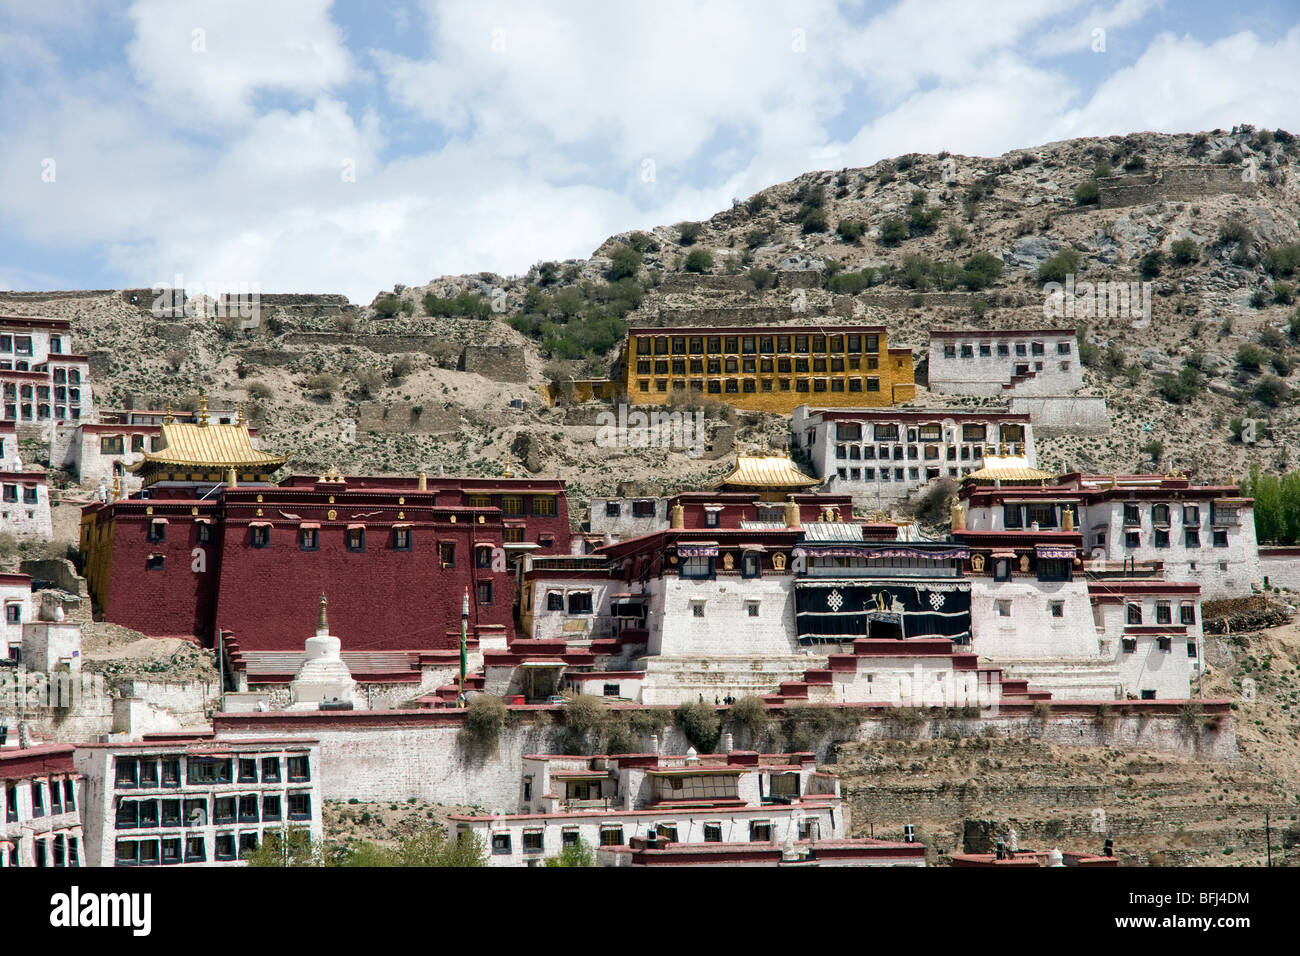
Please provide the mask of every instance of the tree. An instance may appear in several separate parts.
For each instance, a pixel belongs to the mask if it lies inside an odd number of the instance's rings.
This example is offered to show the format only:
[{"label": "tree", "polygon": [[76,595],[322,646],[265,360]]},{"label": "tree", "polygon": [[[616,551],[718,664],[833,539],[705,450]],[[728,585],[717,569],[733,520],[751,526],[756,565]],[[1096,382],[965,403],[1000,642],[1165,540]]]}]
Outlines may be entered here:
[{"label": "tree", "polygon": [[593,867],[597,865],[596,854],[592,846],[580,838],[577,842],[565,845],[559,855],[546,860],[545,867]]},{"label": "tree", "polygon": [[1158,249],[1152,249],[1142,256],[1139,262],[1139,271],[1144,278],[1151,279],[1159,275],[1164,265],[1164,254]]},{"label": "tree", "polygon": [[701,249],[694,249],[687,256],[684,265],[685,271],[696,273],[704,273],[710,271],[714,264],[712,256],[705,250]]},{"label": "tree", "polygon": [[716,707],[711,703],[700,701],[696,703],[683,703],[675,709],[675,718],[689,741],[699,752],[712,753],[716,747],[720,736],[720,720]]},{"label": "tree", "polygon": [[977,252],[966,260],[961,273],[963,283],[972,291],[977,291],[986,287],[999,277],[1003,269],[1003,262],[992,254],[987,252]]}]

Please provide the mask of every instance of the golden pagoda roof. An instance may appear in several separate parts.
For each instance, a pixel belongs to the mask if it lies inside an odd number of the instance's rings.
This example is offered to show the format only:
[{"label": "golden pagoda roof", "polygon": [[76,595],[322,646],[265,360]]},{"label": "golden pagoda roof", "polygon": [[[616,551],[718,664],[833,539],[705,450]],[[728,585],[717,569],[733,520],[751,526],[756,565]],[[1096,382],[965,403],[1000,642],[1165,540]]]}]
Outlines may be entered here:
[{"label": "golden pagoda roof", "polygon": [[200,467],[205,469],[255,467],[265,470],[277,468],[288,460],[288,456],[271,455],[253,447],[248,427],[244,424],[215,424],[202,420],[197,423],[166,423],[160,426],[160,446],[157,450],[145,453],[141,461],[129,467],[134,472],[156,465]]},{"label": "golden pagoda roof", "polygon": [[992,483],[996,481],[1009,482],[1032,482],[1055,481],[1055,475],[1030,467],[1025,456],[996,456],[986,455],[983,467],[968,474],[965,480],[981,483]]},{"label": "golden pagoda roof", "polygon": [[820,480],[802,473],[789,458],[780,455],[770,456],[742,456],[737,456],[736,468],[719,482],[719,486],[762,489],[781,488],[809,488],[821,484]]}]

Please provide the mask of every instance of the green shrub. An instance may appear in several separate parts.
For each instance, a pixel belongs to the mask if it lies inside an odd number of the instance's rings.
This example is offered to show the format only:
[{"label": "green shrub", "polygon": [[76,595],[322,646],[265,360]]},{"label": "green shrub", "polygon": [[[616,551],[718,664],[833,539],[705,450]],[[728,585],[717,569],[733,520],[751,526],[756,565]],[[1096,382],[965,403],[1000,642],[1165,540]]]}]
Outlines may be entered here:
[{"label": "green shrub", "polygon": [[876,273],[874,269],[868,268],[857,272],[845,272],[829,277],[825,286],[831,291],[842,294],[856,294],[867,289],[873,284]]},{"label": "green shrub", "polygon": [[1152,249],[1142,256],[1139,262],[1139,272],[1144,278],[1151,279],[1159,275],[1164,265],[1164,254],[1158,249]]},{"label": "green shrub", "polygon": [[491,304],[486,297],[467,291],[463,291],[452,297],[442,298],[430,292],[423,297],[422,304],[426,314],[435,317],[462,317],[489,318],[492,313]]},{"label": "green shrub", "polygon": [[610,254],[610,265],[606,274],[611,281],[616,281],[623,278],[634,278],[641,264],[641,253],[627,245],[619,245]]},{"label": "green shrub", "polygon": [[1096,204],[1099,202],[1099,191],[1098,184],[1093,180],[1085,180],[1077,185],[1073,192],[1073,197],[1076,204],[1081,206]]},{"label": "green shrub", "polygon": [[1291,390],[1281,378],[1271,374],[1265,374],[1256,386],[1254,393],[1255,398],[1264,405],[1271,407],[1278,407],[1287,402],[1291,394]]},{"label": "green shrub", "polygon": [[1294,303],[1295,299],[1295,288],[1291,283],[1279,281],[1274,284],[1273,291],[1273,303],[1281,305],[1289,305]]},{"label": "green shrub", "polygon": [[566,844],[559,855],[549,858],[545,862],[545,867],[593,867],[597,866],[595,850],[584,840],[579,839],[576,843]]},{"label": "green shrub", "polygon": [[1163,374],[1157,377],[1157,391],[1165,400],[1175,404],[1186,404],[1201,396],[1204,390],[1204,376],[1198,368],[1188,365],[1183,367],[1177,375]]},{"label": "green shrub", "polygon": [[714,264],[712,256],[705,250],[701,249],[694,249],[687,256],[684,265],[685,271],[696,273],[704,273],[710,271]]},{"label": "green shrub", "polygon": [[801,213],[799,219],[803,233],[807,234],[829,231],[829,222],[825,210],[820,207],[806,207]]},{"label": "green shrub", "polygon": [[701,753],[712,753],[716,748],[720,735],[720,720],[716,707],[712,704],[700,701],[695,703],[684,703],[678,706],[674,713],[676,721],[691,744]]},{"label": "green shrub", "polygon": [[658,245],[650,234],[642,231],[637,231],[630,234],[627,241],[627,245],[635,251],[639,253],[644,253],[648,251],[654,251],[658,249]]},{"label": "green shrub", "polygon": [[391,318],[397,314],[401,308],[401,301],[398,297],[391,295],[387,295],[378,299],[374,304],[374,308],[378,316],[386,319]]},{"label": "green shrub", "polygon": [[735,726],[743,728],[749,733],[751,740],[758,741],[768,726],[768,706],[759,696],[747,695],[736,700],[730,707],[726,718]]},{"label": "green shrub", "polygon": [[1249,371],[1256,372],[1269,361],[1271,354],[1268,350],[1256,345],[1247,343],[1240,346],[1236,355],[1236,360],[1239,366]]},{"label": "green shrub", "polygon": [[1199,259],[1200,251],[1196,243],[1190,238],[1175,240],[1171,245],[1171,260],[1178,265],[1186,265]]},{"label": "green shrub", "polygon": [[1219,235],[1220,244],[1226,245],[1237,244],[1245,246],[1254,243],[1254,235],[1250,228],[1240,220],[1235,218],[1226,221],[1220,228]]},{"label": "green shrub", "polygon": [[270,399],[275,394],[272,388],[264,383],[259,381],[254,381],[248,383],[245,387],[250,398],[260,401]]},{"label": "green shrub", "polygon": [[1068,275],[1077,273],[1081,260],[1080,252],[1072,248],[1065,248],[1041,264],[1037,271],[1037,279],[1041,282],[1054,282],[1063,283]]},{"label": "green shrub", "polygon": [[338,375],[330,373],[318,373],[308,377],[305,384],[308,392],[319,398],[331,398],[339,388],[341,383]]},{"label": "green shrub", "polygon": [[1262,309],[1268,302],[1268,295],[1261,289],[1256,289],[1249,298],[1249,303],[1253,309]]},{"label": "green shrub", "polygon": [[462,732],[467,740],[481,747],[494,749],[501,732],[505,727],[508,711],[504,701],[498,697],[480,694],[471,698],[466,709],[466,714]]},{"label": "green shrub", "polygon": [[698,222],[683,222],[678,225],[679,239],[681,245],[690,245],[697,241],[702,231],[702,225]]},{"label": "green shrub", "polygon": [[753,267],[746,274],[756,291],[761,292],[769,288],[773,287],[776,281],[776,274],[771,270],[760,267]]},{"label": "green shrub", "polygon": [[880,228],[879,241],[886,246],[894,246],[908,237],[908,229],[903,220],[895,217],[884,220]]},{"label": "green shrub", "polygon": [[1292,242],[1269,247],[1264,254],[1264,263],[1269,272],[1275,276],[1284,277],[1290,277],[1295,274],[1300,267],[1300,242]]},{"label": "green shrub", "polygon": [[857,242],[865,232],[866,228],[865,224],[860,220],[852,219],[854,220],[843,219],[837,224],[836,231],[839,236],[846,241],[851,242]]},{"label": "green shrub", "polygon": [[942,207],[923,205],[914,205],[910,208],[908,216],[908,224],[909,232],[914,235],[927,235],[933,233],[942,214]]},{"label": "green shrub", "polygon": [[973,292],[985,288],[993,282],[1001,275],[1003,268],[1002,261],[989,252],[977,252],[967,259],[962,268],[961,276],[963,284]]},{"label": "green shrub", "polygon": [[382,389],[384,380],[383,376],[377,370],[366,368],[355,369],[353,376],[362,395],[368,398],[372,397]]},{"label": "green shrub", "polygon": [[761,227],[750,230],[745,237],[747,249],[755,249],[767,243],[771,237],[770,230]]}]

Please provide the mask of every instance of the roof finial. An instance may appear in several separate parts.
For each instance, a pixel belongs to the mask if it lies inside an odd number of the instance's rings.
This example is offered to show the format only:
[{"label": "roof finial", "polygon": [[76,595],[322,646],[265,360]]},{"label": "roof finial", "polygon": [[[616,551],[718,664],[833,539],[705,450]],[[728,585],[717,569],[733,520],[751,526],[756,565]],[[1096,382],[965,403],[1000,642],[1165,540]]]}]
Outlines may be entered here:
[{"label": "roof finial", "polygon": [[237,404],[237,412],[236,425],[244,426],[245,420],[243,410],[243,403],[241,402]]},{"label": "roof finial", "polygon": [[513,478],[513,473],[511,469],[511,459],[510,452],[507,450],[505,454],[505,461],[503,473],[503,477],[508,478]]},{"label": "roof finial", "polygon": [[317,634],[328,634],[329,630],[327,619],[327,600],[323,591],[320,597],[317,626]]},{"label": "roof finial", "polygon": [[164,424],[172,424],[174,421],[174,417],[172,413],[172,406],[169,400],[166,406],[165,415],[163,421]]},{"label": "roof finial", "polygon": [[209,422],[208,405],[206,397],[201,391],[199,397],[199,406],[197,420],[197,424],[201,426],[207,426]]}]

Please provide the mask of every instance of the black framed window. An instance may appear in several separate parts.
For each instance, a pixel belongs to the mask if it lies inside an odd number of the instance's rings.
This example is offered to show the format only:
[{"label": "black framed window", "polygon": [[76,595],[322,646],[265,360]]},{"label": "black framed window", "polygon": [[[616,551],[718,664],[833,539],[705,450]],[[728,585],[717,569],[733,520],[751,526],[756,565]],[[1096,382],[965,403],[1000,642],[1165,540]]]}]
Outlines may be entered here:
[{"label": "black framed window", "polygon": [[294,782],[310,780],[309,767],[309,758],[305,755],[295,755],[287,757],[287,764],[288,780]]},{"label": "black framed window", "polygon": [[264,783],[269,782],[280,782],[280,761],[278,757],[267,757],[262,759],[262,779]]},{"label": "black framed window", "polygon": [[393,549],[396,551],[408,552],[412,550],[412,534],[410,528],[393,528]]},{"label": "black framed window", "polygon": [[365,528],[348,528],[346,537],[347,549],[350,552],[365,552]]},{"label": "black framed window", "polygon": [[250,542],[253,548],[264,548],[269,546],[269,527],[265,525],[252,525],[250,528]]},{"label": "black framed window", "polygon": [[319,548],[319,533],[318,529],[312,528],[299,528],[299,547],[301,551],[317,551]]}]

